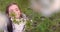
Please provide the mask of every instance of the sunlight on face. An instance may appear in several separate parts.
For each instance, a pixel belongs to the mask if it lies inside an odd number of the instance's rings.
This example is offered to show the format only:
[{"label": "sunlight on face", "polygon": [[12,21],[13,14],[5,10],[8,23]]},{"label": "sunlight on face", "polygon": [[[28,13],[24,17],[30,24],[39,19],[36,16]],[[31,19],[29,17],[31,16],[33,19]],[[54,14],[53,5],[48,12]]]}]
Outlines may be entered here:
[{"label": "sunlight on face", "polygon": [[12,4],[9,8],[9,14],[11,14],[11,12],[14,12],[16,16],[14,17],[19,18],[21,13],[18,7],[18,6],[13,4],[13,6]]}]

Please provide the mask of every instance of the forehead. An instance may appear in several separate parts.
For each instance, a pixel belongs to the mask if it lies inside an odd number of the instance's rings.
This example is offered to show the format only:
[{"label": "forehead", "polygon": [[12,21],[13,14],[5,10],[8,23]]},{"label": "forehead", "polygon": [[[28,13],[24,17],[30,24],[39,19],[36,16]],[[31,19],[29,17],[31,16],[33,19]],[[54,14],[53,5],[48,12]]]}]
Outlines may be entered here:
[{"label": "forehead", "polygon": [[12,5],[8,8],[10,9],[14,9],[19,7],[16,5]]}]

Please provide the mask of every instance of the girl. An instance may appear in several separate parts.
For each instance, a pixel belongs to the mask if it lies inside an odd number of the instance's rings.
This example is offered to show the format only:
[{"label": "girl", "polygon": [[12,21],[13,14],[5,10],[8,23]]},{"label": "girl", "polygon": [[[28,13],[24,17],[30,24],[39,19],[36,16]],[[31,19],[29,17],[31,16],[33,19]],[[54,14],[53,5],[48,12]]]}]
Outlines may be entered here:
[{"label": "girl", "polygon": [[15,3],[11,3],[11,4],[7,6],[6,12],[6,16],[7,15],[9,19],[9,23],[7,25],[7,31],[10,32],[23,32],[24,30],[24,29],[26,22],[26,15],[22,13],[17,4]]}]

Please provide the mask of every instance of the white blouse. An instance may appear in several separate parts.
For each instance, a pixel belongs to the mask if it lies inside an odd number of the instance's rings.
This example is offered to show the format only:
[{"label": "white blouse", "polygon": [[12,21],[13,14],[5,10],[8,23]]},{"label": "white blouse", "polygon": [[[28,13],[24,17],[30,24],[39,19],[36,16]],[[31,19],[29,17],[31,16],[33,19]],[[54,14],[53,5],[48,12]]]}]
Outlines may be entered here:
[{"label": "white blouse", "polygon": [[[23,18],[19,19],[15,19],[18,21],[22,21],[18,24],[13,22],[13,19],[11,18],[13,28],[13,32],[24,32],[24,29],[26,22],[27,19],[25,14],[23,14]],[[7,27],[5,27],[4,32],[8,32],[7,29]]]},{"label": "white blouse", "polygon": [[22,21],[18,24],[17,23],[13,23],[13,32],[23,32],[24,30],[24,29],[26,22],[27,18],[26,20],[26,16],[27,15],[23,14],[23,18],[19,19],[15,19],[18,21]]},{"label": "white blouse", "polygon": [[13,24],[13,32],[23,32],[23,29],[25,25],[25,23],[20,23],[19,25],[14,23]]}]

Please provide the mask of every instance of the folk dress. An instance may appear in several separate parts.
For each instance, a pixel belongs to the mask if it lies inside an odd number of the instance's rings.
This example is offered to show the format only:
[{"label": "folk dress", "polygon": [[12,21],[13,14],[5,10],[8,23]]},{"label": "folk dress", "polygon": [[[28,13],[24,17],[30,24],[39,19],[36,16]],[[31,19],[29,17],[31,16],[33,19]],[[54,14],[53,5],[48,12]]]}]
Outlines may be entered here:
[{"label": "folk dress", "polygon": [[12,23],[13,27],[13,32],[23,32],[24,30],[24,29],[26,22],[27,18],[26,20],[26,15],[24,14],[22,14],[22,18],[18,19],[14,19],[18,22],[17,23],[13,22],[13,18],[11,18],[11,20],[13,24]]},{"label": "folk dress", "polygon": [[[12,20],[10,22],[12,22],[12,23],[10,23],[10,24],[12,24],[12,28],[10,27],[11,25],[9,25],[9,23],[7,24],[8,28],[6,26],[4,32],[24,32],[24,28],[25,28],[26,20],[27,20],[27,18],[26,15],[22,13],[22,18],[19,19],[15,19],[15,21],[14,21],[14,18],[11,18],[9,20]],[[16,22],[15,22],[16,21]],[[11,29],[10,29],[11,28]],[[12,28],[13,28],[13,29]],[[12,30],[11,30],[12,29]],[[8,30],[9,30],[9,31]]]}]

